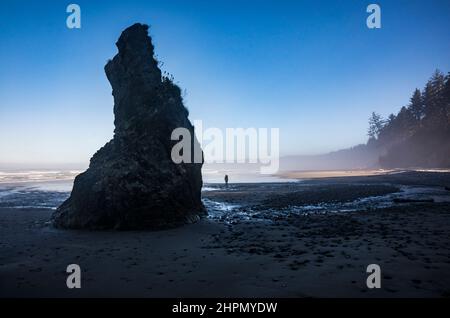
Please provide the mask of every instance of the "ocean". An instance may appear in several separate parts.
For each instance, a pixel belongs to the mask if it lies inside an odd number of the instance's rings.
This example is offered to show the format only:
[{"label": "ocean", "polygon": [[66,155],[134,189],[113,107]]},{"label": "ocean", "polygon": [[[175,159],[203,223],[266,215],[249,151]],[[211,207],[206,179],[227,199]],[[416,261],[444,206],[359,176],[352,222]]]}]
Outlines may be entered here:
[{"label": "ocean", "polygon": [[[77,175],[83,171],[76,170],[17,170],[15,171],[0,171],[0,208],[46,208],[55,209],[68,198],[72,189],[74,180]],[[230,183],[259,183],[288,182],[297,180],[284,179],[273,176],[259,174],[257,170],[245,171],[247,170],[235,170],[220,171],[212,169],[203,169],[203,176],[204,184],[203,191],[215,190],[215,184],[223,184],[225,174],[229,174]]]}]

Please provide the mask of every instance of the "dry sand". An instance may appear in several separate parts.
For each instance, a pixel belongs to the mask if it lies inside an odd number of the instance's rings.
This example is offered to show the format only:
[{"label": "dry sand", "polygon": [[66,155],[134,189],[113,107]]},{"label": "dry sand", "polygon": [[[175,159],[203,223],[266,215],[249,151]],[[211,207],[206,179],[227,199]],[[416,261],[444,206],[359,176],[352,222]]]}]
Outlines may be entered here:
[{"label": "dry sand", "polygon": [[330,178],[339,177],[355,177],[389,175],[407,172],[423,172],[428,173],[432,172],[441,173],[445,174],[450,172],[450,169],[417,169],[413,170],[395,169],[354,169],[352,170],[318,170],[310,171],[306,170],[296,171],[284,171],[277,174],[275,176],[285,179],[295,179],[299,180],[310,179]]}]

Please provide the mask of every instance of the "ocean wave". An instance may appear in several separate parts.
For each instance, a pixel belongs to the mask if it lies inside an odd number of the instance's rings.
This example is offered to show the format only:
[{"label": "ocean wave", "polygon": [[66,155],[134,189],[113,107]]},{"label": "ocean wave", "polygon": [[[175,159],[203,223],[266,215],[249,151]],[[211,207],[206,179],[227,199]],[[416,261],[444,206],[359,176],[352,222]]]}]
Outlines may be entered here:
[{"label": "ocean wave", "polygon": [[77,170],[63,171],[56,170],[52,171],[31,170],[29,171],[0,171],[0,183],[19,183],[28,182],[60,180],[73,180],[76,176],[82,172]]}]

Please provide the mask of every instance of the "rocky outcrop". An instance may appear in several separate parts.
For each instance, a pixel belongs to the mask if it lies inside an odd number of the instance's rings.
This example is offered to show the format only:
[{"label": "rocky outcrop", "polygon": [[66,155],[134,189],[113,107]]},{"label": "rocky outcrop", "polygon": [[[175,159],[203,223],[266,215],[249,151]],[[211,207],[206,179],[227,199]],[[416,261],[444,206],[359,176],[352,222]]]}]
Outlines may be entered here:
[{"label": "rocky outcrop", "polygon": [[53,222],[56,227],[83,229],[158,229],[172,227],[197,220],[205,211],[201,199],[202,178],[201,173],[202,163],[174,163],[171,158],[171,150],[176,141],[171,140],[172,131],[181,126],[191,131],[192,147],[200,147],[194,135],[194,129],[188,118],[188,111],[183,105],[180,89],[170,79],[163,77],[154,56],[154,48],[148,33],[148,25],[136,24],[123,31],[117,43],[118,54],[104,66],[107,77],[112,86],[114,101],[115,126],[114,137],[92,157],[88,170],[76,177],[70,198],[61,205],[53,215]]}]

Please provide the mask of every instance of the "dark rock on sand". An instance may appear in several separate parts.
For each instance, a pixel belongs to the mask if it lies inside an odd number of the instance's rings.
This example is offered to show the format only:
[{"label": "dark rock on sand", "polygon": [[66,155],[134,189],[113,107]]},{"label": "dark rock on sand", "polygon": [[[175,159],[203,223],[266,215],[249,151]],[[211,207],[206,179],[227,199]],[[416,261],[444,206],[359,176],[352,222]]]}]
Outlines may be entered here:
[{"label": "dark rock on sand", "polygon": [[114,99],[115,129],[114,137],[92,157],[88,170],[76,177],[70,198],[61,205],[53,215],[54,226],[65,228],[96,229],[156,229],[172,227],[195,221],[206,212],[201,200],[202,179],[201,174],[202,163],[189,163],[175,164],[171,158],[171,150],[176,141],[171,141],[171,133],[175,128],[182,127],[191,131],[193,149],[199,146],[194,134],[194,129],[188,118],[188,112],[183,103],[180,90],[170,79],[163,77],[154,56],[154,48],[148,33],[148,25],[136,24],[123,31],[117,43],[118,53],[105,67],[106,75],[112,86]]}]

